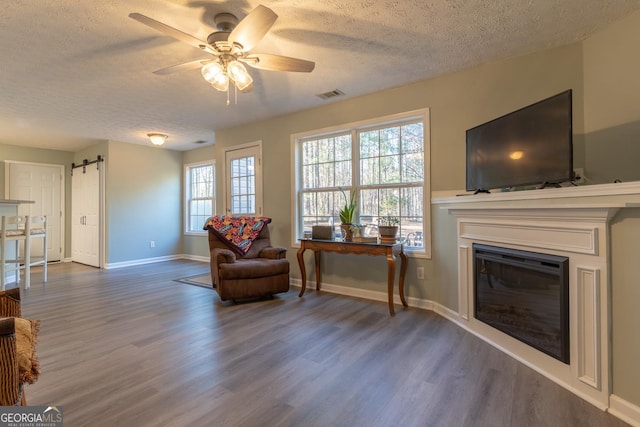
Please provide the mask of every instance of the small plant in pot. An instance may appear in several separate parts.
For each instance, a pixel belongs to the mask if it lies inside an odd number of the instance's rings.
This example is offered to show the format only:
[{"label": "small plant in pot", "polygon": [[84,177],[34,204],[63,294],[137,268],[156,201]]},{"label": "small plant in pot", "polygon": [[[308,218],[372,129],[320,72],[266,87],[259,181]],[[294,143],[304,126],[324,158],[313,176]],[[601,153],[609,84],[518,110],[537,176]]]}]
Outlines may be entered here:
[{"label": "small plant in pot", "polygon": [[345,201],[345,206],[338,212],[341,223],[341,228],[343,231],[345,241],[352,241],[352,227],[356,209],[357,207],[357,195],[355,191],[352,191],[350,195],[350,200],[348,200],[344,190],[340,188]]},{"label": "small plant in pot", "polygon": [[380,239],[381,243],[388,243],[396,241],[396,236],[398,231],[399,217],[395,216],[383,216],[378,218],[378,232]]}]

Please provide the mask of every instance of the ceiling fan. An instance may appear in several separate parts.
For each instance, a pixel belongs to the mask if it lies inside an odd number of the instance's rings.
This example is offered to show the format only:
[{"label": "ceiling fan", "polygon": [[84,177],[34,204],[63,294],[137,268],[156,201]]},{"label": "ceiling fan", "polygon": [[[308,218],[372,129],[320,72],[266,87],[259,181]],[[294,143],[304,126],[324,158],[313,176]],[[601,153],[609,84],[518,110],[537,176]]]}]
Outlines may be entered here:
[{"label": "ceiling fan", "polygon": [[130,13],[129,17],[158,31],[202,50],[214,56],[214,58],[200,59],[179,64],[154,71],[155,74],[163,75],[188,70],[200,68],[202,76],[217,90],[227,92],[227,106],[229,102],[229,89],[230,83],[242,92],[250,91],[253,81],[243,64],[259,69],[294,72],[311,72],[315,66],[314,62],[301,59],[271,54],[251,53],[251,49],[263,38],[275,22],[278,16],[269,8],[259,5],[240,21],[233,15],[229,13],[220,13],[213,18],[218,30],[209,35],[206,42],[172,27],[139,13]]}]

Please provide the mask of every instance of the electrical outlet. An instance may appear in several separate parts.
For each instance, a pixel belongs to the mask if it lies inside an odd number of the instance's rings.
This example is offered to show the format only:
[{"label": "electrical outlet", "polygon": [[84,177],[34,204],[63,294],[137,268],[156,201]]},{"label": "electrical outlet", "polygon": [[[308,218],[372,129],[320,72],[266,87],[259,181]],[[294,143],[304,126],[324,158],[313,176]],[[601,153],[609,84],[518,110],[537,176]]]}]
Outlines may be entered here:
[{"label": "electrical outlet", "polygon": [[583,184],[585,183],[584,170],[583,168],[574,168],[574,178],[573,182],[576,184]]},{"label": "electrical outlet", "polygon": [[155,241],[150,241],[149,243],[149,247],[151,248],[155,248]]},{"label": "electrical outlet", "polygon": [[416,274],[417,272],[417,279],[422,280],[424,280],[424,267],[417,267]]}]

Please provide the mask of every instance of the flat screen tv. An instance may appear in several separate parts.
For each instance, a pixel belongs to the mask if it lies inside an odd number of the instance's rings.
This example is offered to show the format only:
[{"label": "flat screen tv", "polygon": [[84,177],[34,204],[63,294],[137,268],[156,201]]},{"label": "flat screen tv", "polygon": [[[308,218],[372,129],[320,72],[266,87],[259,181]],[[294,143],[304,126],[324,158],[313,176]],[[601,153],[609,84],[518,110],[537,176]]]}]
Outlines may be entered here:
[{"label": "flat screen tv", "polygon": [[572,91],[568,90],[561,93],[475,127],[466,131],[466,191],[487,192],[492,189],[519,187],[534,185],[541,187],[549,185],[553,186],[573,180],[572,101]]}]

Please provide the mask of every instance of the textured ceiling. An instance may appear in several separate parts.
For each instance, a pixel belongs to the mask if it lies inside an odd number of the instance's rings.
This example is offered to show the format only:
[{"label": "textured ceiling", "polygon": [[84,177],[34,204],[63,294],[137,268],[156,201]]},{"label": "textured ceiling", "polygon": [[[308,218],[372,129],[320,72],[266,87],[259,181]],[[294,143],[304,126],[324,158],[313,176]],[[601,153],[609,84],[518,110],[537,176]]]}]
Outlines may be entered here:
[{"label": "textured ceiling", "polygon": [[[640,0],[363,0],[351,1],[329,0],[200,1],[160,0],[13,0],[0,7],[0,143],[61,149],[74,151],[104,139],[148,145],[147,132],[161,132],[170,135],[164,148],[186,151],[200,146],[197,141],[213,144],[217,130],[417,81],[499,59],[533,52],[581,40],[640,6]],[[239,95],[237,104],[226,105],[226,94],[213,90],[195,70],[160,77],[151,71],[209,55],[128,18],[129,12],[139,12],[202,39],[215,30],[211,19],[219,12],[229,12],[241,19],[260,3],[280,15],[275,24],[253,51],[302,58],[317,62],[312,74],[265,71],[248,68],[255,80],[253,92]],[[315,95],[337,89],[344,91],[345,97],[323,100]]]}]

